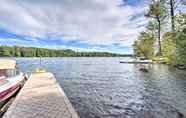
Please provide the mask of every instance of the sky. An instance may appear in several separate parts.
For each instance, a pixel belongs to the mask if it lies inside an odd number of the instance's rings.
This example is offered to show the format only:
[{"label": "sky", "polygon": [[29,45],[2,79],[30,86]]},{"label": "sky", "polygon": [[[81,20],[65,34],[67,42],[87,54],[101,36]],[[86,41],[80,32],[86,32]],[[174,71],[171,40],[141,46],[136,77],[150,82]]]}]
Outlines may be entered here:
[{"label": "sky", "polygon": [[99,51],[119,53],[126,54],[130,54],[133,52],[132,45],[137,38],[140,32],[143,31],[147,23],[147,21],[144,15],[147,6],[144,0],[0,0],[0,45],[11,45],[39,47],[45,48],[56,49],[71,49],[77,51]]}]

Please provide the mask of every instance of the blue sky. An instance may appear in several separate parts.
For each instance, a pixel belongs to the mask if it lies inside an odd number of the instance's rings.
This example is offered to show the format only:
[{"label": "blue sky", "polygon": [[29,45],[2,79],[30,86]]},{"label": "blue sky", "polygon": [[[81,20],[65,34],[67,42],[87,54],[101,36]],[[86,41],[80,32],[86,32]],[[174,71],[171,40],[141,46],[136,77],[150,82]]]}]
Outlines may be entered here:
[{"label": "blue sky", "polygon": [[1,0],[0,11],[0,45],[15,45],[24,46],[41,47],[55,49],[72,49],[76,51],[104,51],[118,53],[132,53],[132,44],[136,39],[138,35],[144,28],[147,23],[143,15],[146,8],[146,5],[143,0],[76,0]]}]

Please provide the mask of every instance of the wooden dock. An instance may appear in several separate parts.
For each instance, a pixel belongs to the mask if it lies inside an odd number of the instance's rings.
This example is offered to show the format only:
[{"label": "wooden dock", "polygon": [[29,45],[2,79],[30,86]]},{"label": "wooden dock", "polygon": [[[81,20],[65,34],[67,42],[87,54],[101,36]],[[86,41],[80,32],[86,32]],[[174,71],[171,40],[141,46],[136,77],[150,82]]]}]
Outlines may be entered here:
[{"label": "wooden dock", "polygon": [[162,61],[155,61],[157,62],[149,61],[120,61],[120,63],[131,64],[166,64],[166,62]]},{"label": "wooden dock", "polygon": [[120,61],[120,63],[133,64],[154,64],[154,62],[150,62],[138,61],[128,61],[130,62],[124,61]]},{"label": "wooden dock", "polygon": [[61,87],[60,87],[53,74],[51,73],[38,73],[36,74],[32,74],[28,81],[26,83],[17,96],[15,100],[3,117],[4,118],[79,118],[79,117],[69,101]]}]

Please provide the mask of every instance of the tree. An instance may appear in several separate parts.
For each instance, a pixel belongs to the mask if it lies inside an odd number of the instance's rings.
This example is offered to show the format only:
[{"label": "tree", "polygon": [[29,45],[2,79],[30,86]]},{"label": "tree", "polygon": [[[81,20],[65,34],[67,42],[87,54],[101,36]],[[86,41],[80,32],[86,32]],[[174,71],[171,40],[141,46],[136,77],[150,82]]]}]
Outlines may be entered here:
[{"label": "tree", "polygon": [[170,12],[171,24],[171,29],[173,33],[173,37],[172,37],[174,40],[174,44],[175,46],[177,42],[176,41],[175,34],[176,36],[175,32],[176,34],[175,30],[176,30],[175,26],[176,28],[175,23],[176,17],[175,13],[177,9],[180,5],[184,5],[184,0],[167,0],[167,1],[169,8],[168,8]]},{"label": "tree", "polygon": [[152,2],[149,6],[149,8],[148,13],[144,16],[152,18],[156,20],[158,24],[158,46],[159,52],[158,50],[158,55],[162,55],[161,39],[161,22],[165,19],[167,11],[165,5],[165,1],[163,0],[152,0]]},{"label": "tree", "polygon": [[177,19],[175,21],[177,32],[179,32],[184,31],[182,30],[186,28],[186,13],[179,13],[181,14],[177,14],[176,18],[177,16]]},{"label": "tree", "polygon": [[182,30],[184,31],[178,33],[176,39],[177,37],[177,50],[178,54],[177,57],[177,63],[182,65],[186,65],[186,29]]},{"label": "tree", "polygon": [[176,35],[172,32],[168,32],[164,34],[162,44],[162,48],[163,56],[166,57],[167,57],[167,59],[171,62],[175,62],[176,60],[176,46],[173,44],[175,44],[173,36],[174,38],[175,36]]},{"label": "tree", "polygon": [[177,54],[176,56],[177,60],[176,60],[178,64],[185,65],[186,65],[186,13],[181,13],[183,14],[179,14],[177,18],[176,22],[178,25],[178,29],[180,30],[177,30],[175,38],[176,38],[177,44],[176,43]]},{"label": "tree", "polygon": [[21,52],[19,47],[18,46],[14,46],[15,54],[14,56],[19,57],[21,56]]},{"label": "tree", "polygon": [[149,21],[148,25],[146,27],[146,32],[147,32],[154,36],[155,37],[157,37],[158,30],[158,26],[157,22],[151,21]]},{"label": "tree", "polygon": [[175,32],[175,12],[179,5],[183,4],[183,0],[167,0],[168,5],[170,10],[171,24],[172,33],[173,32]]},{"label": "tree", "polygon": [[152,58],[154,55],[154,45],[155,39],[154,35],[153,35],[148,32],[141,32],[140,37],[139,35],[137,42],[136,40],[133,46],[134,48],[134,53],[136,56],[143,57],[146,59],[152,59]]},{"label": "tree", "polygon": [[177,15],[175,13],[177,9],[180,5],[186,5],[186,0],[166,0],[167,5],[168,3],[168,8],[170,12],[171,24],[172,33],[173,31],[174,33],[176,29],[175,28],[175,17],[176,19],[175,15]]},{"label": "tree", "polygon": [[63,50],[56,50],[50,49],[38,48],[30,47],[26,47],[12,46],[14,47],[8,46],[0,46],[0,57],[8,56],[8,57],[12,56],[17,57],[67,57],[84,56],[91,56],[89,57],[102,56],[110,57],[117,56],[124,56],[122,55],[116,54],[104,52],[74,52],[74,51],[69,49]]},{"label": "tree", "polygon": [[172,31],[173,32],[175,32],[175,25],[174,20],[175,22],[174,18],[175,20],[175,0],[169,0],[170,2],[169,1],[170,7],[171,23]]},{"label": "tree", "polygon": [[11,57],[12,55],[11,54],[11,50],[6,46],[2,46],[0,49],[0,56],[3,57]]}]

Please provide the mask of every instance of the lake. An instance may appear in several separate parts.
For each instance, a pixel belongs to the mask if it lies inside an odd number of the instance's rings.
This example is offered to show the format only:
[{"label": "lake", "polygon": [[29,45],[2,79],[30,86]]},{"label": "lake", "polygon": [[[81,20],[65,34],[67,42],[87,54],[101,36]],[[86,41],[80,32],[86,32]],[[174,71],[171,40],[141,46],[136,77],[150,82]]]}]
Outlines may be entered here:
[{"label": "lake", "polygon": [[[128,64],[120,64],[119,61],[127,61],[131,59],[125,57],[103,58],[92,57],[88,58],[82,57],[77,58],[43,58],[42,61],[43,66],[46,70],[54,73],[58,81],[80,116],[82,118],[183,118],[182,114],[186,114],[186,71],[183,71],[163,65],[159,64],[147,65],[149,69],[148,73],[142,72],[138,70],[144,65]],[[21,70],[25,72],[30,72],[35,70],[35,68],[39,66],[39,58],[15,58],[20,66]]]}]

